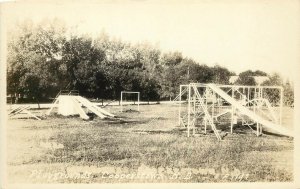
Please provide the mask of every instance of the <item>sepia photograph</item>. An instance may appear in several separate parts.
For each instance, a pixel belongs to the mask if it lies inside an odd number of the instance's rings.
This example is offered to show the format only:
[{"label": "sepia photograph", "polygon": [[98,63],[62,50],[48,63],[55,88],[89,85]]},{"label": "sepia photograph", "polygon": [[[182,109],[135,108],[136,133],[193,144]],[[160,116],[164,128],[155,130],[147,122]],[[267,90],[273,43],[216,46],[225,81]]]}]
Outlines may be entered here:
[{"label": "sepia photograph", "polygon": [[0,2],[1,64],[1,173],[0,188],[13,188],[55,186],[101,186],[125,186],[137,184],[141,187],[153,184],[168,184],[163,187],[226,187],[269,188],[300,188],[297,168],[299,164],[299,127],[297,129],[296,90],[299,83],[300,57],[300,1],[294,0],[187,0],[164,0],[93,0],[83,1],[77,0],[53,1],[22,0]]}]

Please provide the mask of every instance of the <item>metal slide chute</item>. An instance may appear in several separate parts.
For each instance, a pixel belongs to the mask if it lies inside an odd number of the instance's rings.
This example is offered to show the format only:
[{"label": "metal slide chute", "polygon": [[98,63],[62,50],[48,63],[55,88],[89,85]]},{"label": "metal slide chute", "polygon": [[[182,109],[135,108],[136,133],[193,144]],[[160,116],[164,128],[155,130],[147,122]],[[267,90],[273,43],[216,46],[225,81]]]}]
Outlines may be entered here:
[{"label": "metal slide chute", "polygon": [[77,102],[76,103],[76,98],[72,96],[73,97],[71,97],[74,104],[74,107],[75,109],[78,113],[82,119],[87,120],[89,119],[89,117],[82,108],[80,104]]},{"label": "metal slide chute", "polygon": [[111,117],[115,117],[115,115],[110,113],[107,111],[106,111],[99,107],[94,104],[87,99],[83,97],[79,96],[75,96],[75,99],[79,102],[89,110],[97,115],[102,118],[105,118],[109,116]]},{"label": "metal slide chute", "polygon": [[212,90],[235,108],[241,112],[241,114],[243,114],[247,116],[254,121],[264,126],[269,129],[277,132],[283,135],[293,137],[293,133],[289,130],[279,125],[273,123],[269,121],[264,119],[260,116],[255,113],[244,106],[237,101],[220,88],[213,84],[208,84],[207,86]]}]

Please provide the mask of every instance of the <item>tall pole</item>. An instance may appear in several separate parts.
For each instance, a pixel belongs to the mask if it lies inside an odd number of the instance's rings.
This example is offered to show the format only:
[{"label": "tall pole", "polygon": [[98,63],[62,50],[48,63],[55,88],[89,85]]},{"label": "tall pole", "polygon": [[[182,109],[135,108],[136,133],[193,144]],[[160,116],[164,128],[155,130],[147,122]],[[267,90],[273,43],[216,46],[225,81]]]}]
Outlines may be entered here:
[{"label": "tall pole", "polygon": [[189,84],[190,74],[190,67],[188,65],[187,75],[187,79]]},{"label": "tall pole", "polygon": [[[250,100],[250,87],[248,87],[248,89],[247,93],[248,91],[247,95],[247,99],[248,103]],[[247,105],[251,106],[249,104]]]},{"label": "tall pole", "polygon": [[[233,123],[234,109],[233,104],[230,106],[232,106],[231,109],[231,120],[230,131],[232,135],[233,133]],[[232,90],[232,98],[234,98],[234,90],[235,90],[233,86],[231,92]]]},{"label": "tall pole", "polygon": [[[204,133],[207,134],[207,118],[205,112],[204,115]],[[205,100],[205,108],[207,111],[207,101],[208,99],[207,92],[204,96]],[[207,87],[204,89],[207,90]]]},{"label": "tall pole", "polygon": [[[194,93],[193,98],[193,129],[192,127],[193,131],[193,135],[195,135],[195,129],[196,115],[196,96]],[[194,89],[195,91],[195,88]]]},{"label": "tall pole", "polygon": [[214,96],[215,98],[215,93],[216,92],[212,91],[212,119],[214,122],[214,118],[215,106],[215,101],[213,100],[215,100]]},{"label": "tall pole", "polygon": [[121,112],[123,112],[123,91],[121,91],[121,98],[120,102],[121,106]]},{"label": "tall pole", "polygon": [[281,86],[280,91],[280,112],[279,121],[281,127],[282,124],[282,116],[283,102],[283,89]]},{"label": "tall pole", "polygon": [[182,93],[181,95],[182,91],[182,85],[180,85],[179,101],[179,109],[178,116],[179,120],[178,118],[179,123],[178,121],[179,127],[181,123],[181,102],[182,98],[181,97]]},{"label": "tall pole", "polygon": [[190,119],[191,107],[190,102],[191,104],[191,84],[189,84],[188,87],[188,123],[187,127],[188,131],[187,129],[188,134],[188,138],[190,134]]},{"label": "tall pole", "polygon": [[139,112],[140,100],[140,92],[138,92],[138,110]]}]

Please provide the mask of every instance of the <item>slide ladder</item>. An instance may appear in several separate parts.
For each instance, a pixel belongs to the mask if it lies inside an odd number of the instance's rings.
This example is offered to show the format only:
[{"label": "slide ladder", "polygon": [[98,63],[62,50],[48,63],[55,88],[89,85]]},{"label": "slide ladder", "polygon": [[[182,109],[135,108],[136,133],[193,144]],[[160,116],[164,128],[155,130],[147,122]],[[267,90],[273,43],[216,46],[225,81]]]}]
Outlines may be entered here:
[{"label": "slide ladder", "polygon": [[20,106],[15,108],[14,108],[7,114],[10,116],[16,115],[17,114],[21,112],[26,109],[26,110],[29,109],[29,106]]},{"label": "slide ladder", "polygon": [[255,114],[255,113],[244,106],[243,106],[238,102],[230,96],[224,91],[215,85],[213,84],[208,84],[207,86],[216,93],[233,106],[237,109],[243,114],[247,116],[254,121],[264,126],[269,129],[277,132],[283,135],[293,137],[293,133],[287,129],[279,125],[273,123],[260,117],[259,115]]},{"label": "slide ladder", "polygon": [[210,115],[207,109],[204,104],[204,101],[199,92],[200,91],[198,91],[196,86],[193,86],[195,93],[196,96],[200,105],[202,108],[205,114],[206,119],[211,127],[215,134],[219,141],[220,139],[221,141],[221,137],[217,129],[216,128],[215,124],[214,124],[212,116]]},{"label": "slide ladder", "polygon": [[31,107],[29,106],[22,106],[24,107],[20,106],[22,107],[17,107],[10,111],[8,114],[10,118],[13,118],[19,114],[22,114],[23,113],[28,115],[29,118],[29,116],[34,118],[38,120],[42,120],[41,119],[29,111],[27,110]]},{"label": "slide ladder", "polygon": [[51,107],[46,113],[46,115],[50,115],[51,112],[55,106],[58,102],[58,97],[60,96],[61,92],[61,90],[56,96],[53,101],[51,105]]}]

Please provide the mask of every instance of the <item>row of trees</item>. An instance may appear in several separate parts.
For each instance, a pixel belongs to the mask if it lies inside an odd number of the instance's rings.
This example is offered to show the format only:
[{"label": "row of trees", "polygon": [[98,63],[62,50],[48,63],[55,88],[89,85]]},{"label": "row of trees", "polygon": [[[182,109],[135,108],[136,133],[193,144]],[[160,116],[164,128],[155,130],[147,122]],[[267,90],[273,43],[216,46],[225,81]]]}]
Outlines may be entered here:
[{"label": "row of trees", "polygon": [[[97,38],[92,38],[87,35],[76,35],[69,32],[65,27],[64,23],[59,20],[55,19],[53,20],[45,20],[41,23],[36,25],[29,20],[23,22],[17,26],[15,31],[9,33],[8,50],[8,67],[7,72],[8,94],[24,94],[30,98],[38,100],[42,98],[54,97],[60,90],[71,89],[79,90],[80,94],[88,97],[110,99],[118,99],[122,90],[140,91],[142,100],[156,100],[174,98],[178,92],[179,85],[191,82],[213,83],[228,84],[230,76],[235,74],[224,67],[219,66],[209,67],[203,64],[200,64],[189,58],[183,57],[180,52],[174,52],[162,53],[158,48],[146,43],[133,44],[127,43],[117,39],[113,39],[103,32]],[[242,79],[238,81],[241,84],[255,84],[248,80],[249,71],[240,74]],[[250,73],[250,75],[266,75],[265,73],[259,71]]]}]

